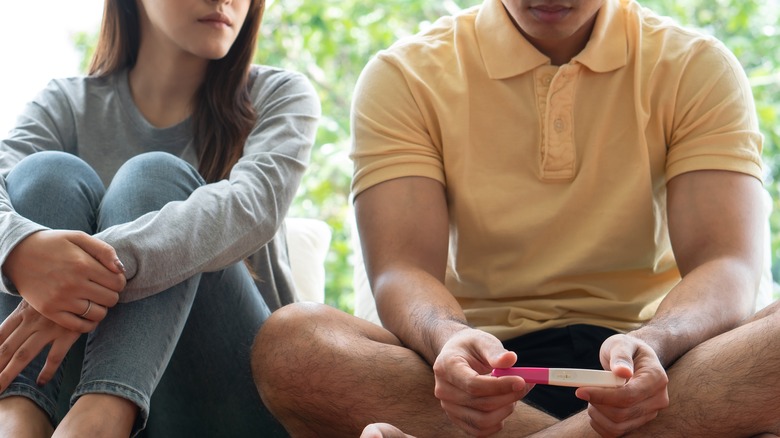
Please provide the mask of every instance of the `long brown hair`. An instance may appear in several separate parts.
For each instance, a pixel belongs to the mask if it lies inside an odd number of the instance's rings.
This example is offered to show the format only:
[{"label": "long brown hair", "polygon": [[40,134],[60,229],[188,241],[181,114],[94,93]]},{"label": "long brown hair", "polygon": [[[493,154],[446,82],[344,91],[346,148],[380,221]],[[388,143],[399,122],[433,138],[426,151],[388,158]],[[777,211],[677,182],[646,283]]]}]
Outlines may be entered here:
[{"label": "long brown hair", "polygon": [[[196,93],[192,117],[193,125],[193,141],[198,153],[199,171],[208,183],[226,178],[233,166],[242,155],[244,144],[255,122],[257,116],[249,96],[249,68],[252,62],[257,39],[264,10],[265,0],[251,0],[247,16],[236,40],[225,57],[209,62],[203,83]],[[103,18],[97,46],[89,68],[89,75],[105,76],[135,65],[140,44],[140,23],[136,0],[105,0]]]}]

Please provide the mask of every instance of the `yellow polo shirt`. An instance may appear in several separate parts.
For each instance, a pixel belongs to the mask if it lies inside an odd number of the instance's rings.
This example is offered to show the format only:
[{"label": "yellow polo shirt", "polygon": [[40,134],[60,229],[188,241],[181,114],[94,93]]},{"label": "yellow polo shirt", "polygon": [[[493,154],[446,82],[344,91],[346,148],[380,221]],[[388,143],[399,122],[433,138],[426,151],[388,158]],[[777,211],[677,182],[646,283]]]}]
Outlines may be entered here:
[{"label": "yellow polo shirt", "polygon": [[446,285],[462,306],[471,324],[505,339],[540,329],[585,322],[624,331],[636,328],[653,315],[661,299],[679,279],[666,227],[666,182],[684,172],[707,169],[733,170],[761,178],[761,142],[752,95],[743,71],[734,56],[717,40],[683,29],[627,0],[607,0],[599,13],[588,46],[567,65],[555,67],[516,31],[500,0],[485,0],[482,5],[439,20],[428,31],[400,41],[371,60],[362,74],[353,97],[353,126],[354,194],[387,180],[408,176],[430,177],[445,184],[451,220],[450,257]]}]

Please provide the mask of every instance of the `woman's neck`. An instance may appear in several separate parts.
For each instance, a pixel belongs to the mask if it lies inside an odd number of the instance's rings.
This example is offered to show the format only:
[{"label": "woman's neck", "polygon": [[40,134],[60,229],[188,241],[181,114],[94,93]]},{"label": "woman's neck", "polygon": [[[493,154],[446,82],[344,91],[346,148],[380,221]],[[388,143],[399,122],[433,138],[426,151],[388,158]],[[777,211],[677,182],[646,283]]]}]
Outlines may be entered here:
[{"label": "woman's neck", "polygon": [[172,126],[183,121],[192,113],[195,94],[204,80],[206,68],[208,61],[197,57],[184,55],[176,56],[169,56],[145,46],[142,42],[136,63],[129,73],[129,85],[134,102],[147,121],[153,125],[162,128]]}]

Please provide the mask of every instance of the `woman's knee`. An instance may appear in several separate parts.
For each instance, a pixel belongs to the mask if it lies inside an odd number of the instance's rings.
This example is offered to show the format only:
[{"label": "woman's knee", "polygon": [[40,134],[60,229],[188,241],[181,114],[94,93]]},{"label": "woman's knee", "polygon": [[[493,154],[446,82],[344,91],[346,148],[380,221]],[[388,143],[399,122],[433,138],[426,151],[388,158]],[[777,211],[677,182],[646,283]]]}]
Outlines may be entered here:
[{"label": "woman's knee", "polygon": [[101,195],[104,188],[99,176],[88,164],[78,157],[69,153],[58,151],[42,151],[28,156],[23,159],[11,170],[6,178],[7,188],[10,195],[18,193],[22,191],[27,192],[48,194],[71,193],[76,189],[93,191]]},{"label": "woman's knee", "polygon": [[101,208],[99,227],[103,229],[115,224],[131,221],[146,213],[159,210],[169,202],[186,200],[194,190],[206,183],[192,166],[178,157],[164,152],[149,152],[134,157],[123,164],[117,172],[105,194]]},{"label": "woman's knee", "polygon": [[127,184],[133,187],[155,187],[159,184],[178,187],[188,193],[206,183],[194,167],[180,158],[168,153],[156,151],[138,155],[125,162],[119,169],[114,177],[112,184]]},{"label": "woman's knee", "polygon": [[94,232],[96,212],[105,192],[103,184],[96,172],[85,162],[75,155],[58,151],[44,151],[27,156],[16,165],[6,178],[6,187],[12,204],[17,212],[31,220],[53,228],[68,229],[75,229],[87,232]]}]

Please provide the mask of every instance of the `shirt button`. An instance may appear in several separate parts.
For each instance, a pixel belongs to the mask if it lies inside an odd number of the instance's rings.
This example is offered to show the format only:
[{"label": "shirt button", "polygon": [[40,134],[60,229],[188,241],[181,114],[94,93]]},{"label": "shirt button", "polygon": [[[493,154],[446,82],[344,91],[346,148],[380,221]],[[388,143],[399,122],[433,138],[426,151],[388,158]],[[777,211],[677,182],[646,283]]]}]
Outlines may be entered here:
[{"label": "shirt button", "polygon": [[544,86],[549,86],[552,80],[552,76],[548,75],[543,77],[542,81]]},{"label": "shirt button", "polygon": [[564,121],[561,119],[559,118],[554,121],[554,127],[555,131],[559,133],[563,131],[565,127]]}]

